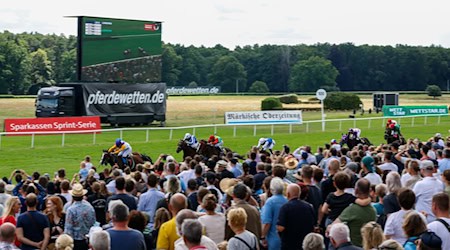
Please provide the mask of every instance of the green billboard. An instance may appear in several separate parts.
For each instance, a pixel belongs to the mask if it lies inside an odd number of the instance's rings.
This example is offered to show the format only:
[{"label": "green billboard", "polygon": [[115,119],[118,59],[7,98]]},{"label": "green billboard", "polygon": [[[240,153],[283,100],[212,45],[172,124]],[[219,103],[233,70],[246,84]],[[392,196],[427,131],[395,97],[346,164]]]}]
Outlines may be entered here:
[{"label": "green billboard", "polygon": [[448,115],[448,106],[396,106],[392,106],[387,105],[383,106],[383,115],[386,116],[409,116],[430,115]]},{"label": "green billboard", "polygon": [[161,22],[152,21],[119,19],[98,17],[79,16],[78,19],[78,60],[79,80],[88,82],[92,81],[99,82],[157,82],[161,81],[161,60],[162,48],[161,35],[162,27]]}]

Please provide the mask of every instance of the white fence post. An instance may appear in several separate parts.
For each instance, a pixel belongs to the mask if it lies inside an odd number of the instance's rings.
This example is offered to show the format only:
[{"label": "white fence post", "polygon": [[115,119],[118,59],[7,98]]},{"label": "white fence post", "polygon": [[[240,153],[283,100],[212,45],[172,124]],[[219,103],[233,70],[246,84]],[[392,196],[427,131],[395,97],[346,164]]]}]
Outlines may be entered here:
[{"label": "white fence post", "polygon": [[34,148],[34,145],[35,135],[36,134],[32,133],[31,144],[31,148]]},{"label": "white fence post", "polygon": [[371,119],[369,119],[368,122],[368,127],[370,130],[371,126]]},{"label": "white fence post", "polygon": [[309,123],[306,123],[306,131],[308,134],[309,130]]},{"label": "white fence post", "polygon": [[150,141],[149,140],[149,129],[146,129],[146,142]]},{"label": "white fence post", "polygon": [[254,127],[253,136],[256,136],[256,130],[257,132],[256,126],[255,124]]},{"label": "white fence post", "polygon": [[65,133],[62,133],[62,145],[60,146],[64,147],[65,139]]},{"label": "white fence post", "polygon": [[170,129],[169,138],[169,140],[172,140],[173,134],[173,129]]},{"label": "white fence post", "polygon": [[342,131],[342,120],[340,120],[339,123],[339,131]]},{"label": "white fence post", "polygon": [[233,129],[233,137],[236,137],[236,126],[234,126]]},{"label": "white fence post", "polygon": [[123,139],[123,129],[120,129],[120,138]]},{"label": "white fence post", "polygon": [[401,125],[401,117],[399,117],[398,124]]},{"label": "white fence post", "polygon": [[217,126],[214,126],[214,134],[217,134]]},{"label": "white fence post", "polygon": [[414,127],[414,119],[416,118],[412,117],[411,122],[411,127]]},{"label": "white fence post", "polygon": [[193,129],[193,133],[191,134],[195,135],[196,131],[196,130],[195,126]]},{"label": "white fence post", "polygon": [[95,145],[96,141],[96,132],[93,132],[93,145]]},{"label": "white fence post", "polygon": [[425,116],[424,119],[424,123],[426,126],[427,122],[427,116]]},{"label": "white fence post", "polygon": [[0,148],[1,150],[2,137],[2,135],[0,135]]},{"label": "white fence post", "polygon": [[292,134],[292,124],[289,124],[289,134]]},{"label": "white fence post", "polygon": [[438,122],[436,123],[440,124],[441,118],[440,114],[438,117]]},{"label": "white fence post", "polygon": [[274,126],[272,123],[271,128],[271,136],[273,136],[274,132]]},{"label": "white fence post", "polygon": [[382,127],[385,127],[385,119],[383,117],[382,122]]},{"label": "white fence post", "polygon": [[353,127],[356,128],[356,118],[352,118],[354,119],[353,122]]}]

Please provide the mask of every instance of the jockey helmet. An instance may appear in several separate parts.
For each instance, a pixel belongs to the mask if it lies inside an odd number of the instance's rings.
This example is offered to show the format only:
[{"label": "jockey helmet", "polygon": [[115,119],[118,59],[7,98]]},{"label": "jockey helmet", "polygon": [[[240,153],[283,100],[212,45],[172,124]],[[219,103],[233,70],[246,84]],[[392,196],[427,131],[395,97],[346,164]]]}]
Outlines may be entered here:
[{"label": "jockey helmet", "polygon": [[331,142],[331,144],[336,144],[337,143],[336,139],[332,139]]},{"label": "jockey helmet", "polygon": [[442,137],[440,133],[436,133],[435,136],[436,137],[441,138]]},{"label": "jockey helmet", "polygon": [[209,140],[215,140],[215,136],[213,135],[212,134],[209,138]]},{"label": "jockey helmet", "polygon": [[387,122],[390,123],[393,121],[390,119],[388,119]]},{"label": "jockey helmet", "polygon": [[260,138],[259,140],[259,144],[264,144],[266,141],[266,139],[264,138]]},{"label": "jockey helmet", "polygon": [[118,148],[119,147],[123,144],[123,142],[121,138],[117,138],[115,142],[115,144]]},{"label": "jockey helmet", "polygon": [[353,133],[354,132],[353,128],[350,128],[349,131],[351,133]]},{"label": "jockey helmet", "polygon": [[389,127],[392,129],[396,128],[395,127],[395,124],[392,123],[392,125],[391,123]]},{"label": "jockey helmet", "polygon": [[186,133],[184,137],[184,140],[186,140],[190,139],[192,135],[190,133]]}]

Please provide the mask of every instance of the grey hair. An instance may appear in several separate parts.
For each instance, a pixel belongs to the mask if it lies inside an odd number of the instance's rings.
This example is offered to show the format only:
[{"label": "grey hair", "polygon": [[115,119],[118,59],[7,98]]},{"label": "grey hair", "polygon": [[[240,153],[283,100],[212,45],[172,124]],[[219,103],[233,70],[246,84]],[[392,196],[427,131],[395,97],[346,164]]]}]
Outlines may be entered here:
[{"label": "grey hair", "polygon": [[329,237],[332,238],[338,243],[350,242],[350,232],[349,228],[346,224],[342,223],[337,223],[332,225],[330,230]]},{"label": "grey hair", "polygon": [[389,193],[397,193],[397,192],[402,186],[400,176],[396,171],[390,171],[387,176],[386,179],[386,184],[388,192]]},{"label": "grey hair", "polygon": [[202,234],[203,228],[202,224],[197,220],[195,219],[187,219],[182,223],[181,230],[182,234],[185,240],[189,241],[191,243],[195,244],[199,244],[201,241]]},{"label": "grey hair", "polygon": [[91,238],[89,238],[89,242],[92,247],[93,250],[110,250],[110,234],[105,231],[103,231],[93,232]]},{"label": "grey hair", "polygon": [[302,245],[304,250],[322,250],[325,248],[324,239],[322,235],[315,233],[308,233],[310,234],[306,235],[303,241]]},{"label": "grey hair", "polygon": [[180,235],[181,236],[183,231],[182,230],[181,231],[183,222],[188,219],[195,219],[199,218],[197,216],[192,210],[188,209],[183,209],[177,213],[175,221],[176,223],[176,228]]},{"label": "grey hair", "polygon": [[282,179],[278,177],[275,177],[271,180],[270,185],[270,191],[274,194],[282,194],[284,190],[285,185]]}]

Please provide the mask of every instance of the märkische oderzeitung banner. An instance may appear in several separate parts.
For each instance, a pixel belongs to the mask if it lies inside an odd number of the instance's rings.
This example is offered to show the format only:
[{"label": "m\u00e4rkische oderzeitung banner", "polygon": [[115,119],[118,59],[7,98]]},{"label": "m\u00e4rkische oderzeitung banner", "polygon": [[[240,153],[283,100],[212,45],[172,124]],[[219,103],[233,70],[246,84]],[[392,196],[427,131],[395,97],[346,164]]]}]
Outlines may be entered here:
[{"label": "m\u00e4rkische oderzeitung banner", "polygon": [[293,123],[302,124],[302,115],[301,111],[249,111],[247,112],[225,112],[225,123],[228,124],[288,124]]},{"label": "m\u00e4rkische oderzeitung banner", "polygon": [[383,105],[383,115],[386,116],[409,116],[430,115],[448,115],[448,106],[443,106],[445,105],[439,106],[389,106],[385,105],[384,107]]}]

